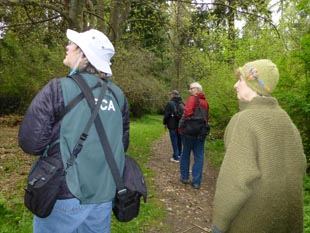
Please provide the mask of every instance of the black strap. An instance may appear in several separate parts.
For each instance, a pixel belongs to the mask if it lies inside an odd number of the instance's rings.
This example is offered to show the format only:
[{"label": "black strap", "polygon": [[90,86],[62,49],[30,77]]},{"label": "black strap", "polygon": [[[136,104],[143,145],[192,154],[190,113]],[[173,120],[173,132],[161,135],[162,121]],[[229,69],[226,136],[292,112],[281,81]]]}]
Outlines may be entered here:
[{"label": "black strap", "polygon": [[[113,156],[112,150],[101,120],[99,119],[101,118],[97,116],[95,120],[95,124],[98,135],[103,149],[105,153],[105,156],[109,166],[119,194],[126,193],[126,189],[123,181]],[[93,95],[89,87],[83,78],[77,74],[76,74],[71,77],[77,82],[77,83],[84,94],[90,108],[92,111],[95,107],[95,104]]]},{"label": "black strap", "polygon": [[[100,80],[102,87],[99,95],[97,104],[94,103],[95,106],[91,109],[91,116],[86,125],[82,133],[79,138],[79,139],[74,148],[71,154],[69,159],[67,161],[67,166],[65,171],[67,171],[73,164],[78,155],[82,149],[83,148],[83,144],[87,138],[88,137],[88,133],[95,119],[97,118],[101,103],[104,97],[105,93],[107,89],[107,84],[104,82]],[[90,87],[89,90],[92,94]]]},{"label": "black strap", "polygon": [[[55,118],[55,122],[57,122],[59,121],[72,109],[84,98],[84,95],[81,91],[81,93],[72,99],[64,108]],[[92,90],[96,88],[101,86],[101,84],[99,81],[95,86],[91,87],[91,91]],[[72,77],[68,76],[69,77],[71,78]]]},{"label": "black strap", "polygon": [[[81,93],[72,99],[64,108],[55,118],[55,122],[57,122],[59,121],[72,109],[85,97],[82,91]],[[113,90],[109,87],[107,87],[110,92],[111,92],[115,99],[119,107],[119,102]],[[101,84],[99,81],[98,83],[89,89],[94,90],[96,88],[101,86]],[[71,76],[67,76],[68,78],[72,78]]]},{"label": "black strap", "polygon": [[198,108],[200,112],[202,117],[205,121],[207,124],[206,117],[207,116],[204,116],[200,103],[198,96],[195,96],[198,104]]}]

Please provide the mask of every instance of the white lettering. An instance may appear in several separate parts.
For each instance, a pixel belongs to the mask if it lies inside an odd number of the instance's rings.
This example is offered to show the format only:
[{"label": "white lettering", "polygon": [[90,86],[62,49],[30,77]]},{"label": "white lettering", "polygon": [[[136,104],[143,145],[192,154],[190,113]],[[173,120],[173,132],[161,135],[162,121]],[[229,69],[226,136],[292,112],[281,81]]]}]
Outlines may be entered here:
[{"label": "white lettering", "polygon": [[[103,98],[100,108],[102,111],[108,110],[106,111],[115,111],[115,108],[112,100],[108,101],[104,99]],[[99,99],[95,98],[95,102],[97,105],[98,100]]]},{"label": "white lettering", "polygon": [[101,107],[100,107],[102,111],[106,110],[107,108],[106,103],[107,105],[107,102],[104,98],[102,101]]},{"label": "white lettering", "polygon": [[113,103],[111,99],[110,101],[108,110],[109,112],[112,108],[112,111],[115,111],[115,108]]}]

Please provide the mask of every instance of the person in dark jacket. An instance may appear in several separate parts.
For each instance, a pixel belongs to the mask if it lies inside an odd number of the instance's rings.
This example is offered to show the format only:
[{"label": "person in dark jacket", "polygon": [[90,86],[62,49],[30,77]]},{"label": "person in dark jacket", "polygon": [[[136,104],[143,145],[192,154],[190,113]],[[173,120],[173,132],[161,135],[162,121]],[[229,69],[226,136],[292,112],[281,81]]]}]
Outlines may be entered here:
[{"label": "person in dark jacket", "polygon": [[182,99],[179,95],[179,92],[176,90],[174,90],[169,93],[170,97],[170,99],[166,105],[165,108],[163,122],[165,129],[169,128],[169,133],[173,151],[172,159],[171,157],[169,161],[178,163],[182,153],[182,143],[181,136],[178,131],[178,126],[180,118],[176,112],[177,110],[177,105],[181,103],[182,103]]},{"label": "person in dark jacket", "polygon": [[[191,183],[191,184],[195,189],[199,189],[201,184],[203,168],[204,164],[204,152],[206,134],[200,134],[196,136],[186,134],[186,133],[181,131],[188,122],[187,121],[190,117],[194,115],[195,111],[198,107],[198,100],[205,118],[205,123],[207,126],[209,119],[209,105],[203,92],[202,91],[202,86],[198,82],[190,83],[190,95],[185,104],[184,113],[179,123],[179,130],[182,134],[183,148],[183,152],[181,158],[180,168],[181,178],[181,182],[185,184]],[[194,162],[192,168],[192,180],[190,183],[190,171],[189,173],[191,151],[193,151],[194,157]]]},{"label": "person in dark jacket", "polygon": [[[45,218],[34,216],[33,233],[59,232],[64,233],[81,232],[106,233],[110,232],[110,227],[112,207],[112,201],[115,195],[116,187],[108,165],[95,127],[92,127],[80,153],[73,164],[68,170],[65,179],[59,184],[61,188],[51,214]],[[47,155],[63,161],[72,152],[71,150],[80,135],[72,135],[76,132],[82,132],[90,116],[90,110],[86,102],[85,98],[59,121],[55,120],[70,100],[81,92],[77,85],[70,77],[52,79],[35,97],[30,105],[20,126],[18,138],[20,147],[28,154],[37,155],[42,155],[46,149]],[[100,79],[107,83],[108,89],[105,94],[98,114],[102,120],[108,138],[119,170],[123,171],[125,159],[125,153],[129,144],[129,112],[126,98],[120,88],[111,81],[112,72],[110,66],[110,60],[114,53],[114,47],[108,38],[100,31],[93,29],[81,33],[68,29],[67,34],[69,42],[66,48],[66,55],[62,63],[70,68],[70,75],[79,74],[88,84],[95,83]],[[100,89],[96,88],[93,92],[96,99]],[[86,153],[93,150],[97,153]],[[113,95],[112,91],[118,94]]]}]

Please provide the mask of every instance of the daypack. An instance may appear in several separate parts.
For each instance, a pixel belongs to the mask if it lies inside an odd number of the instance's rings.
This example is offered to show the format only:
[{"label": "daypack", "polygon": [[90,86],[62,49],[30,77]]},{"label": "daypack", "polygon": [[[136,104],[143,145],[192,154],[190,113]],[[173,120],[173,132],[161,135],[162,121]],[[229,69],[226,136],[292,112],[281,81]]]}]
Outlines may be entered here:
[{"label": "daypack", "polygon": [[184,111],[184,106],[185,106],[183,102],[181,101],[177,101],[179,102],[174,102],[174,116],[179,119],[181,119]]},{"label": "daypack", "polygon": [[200,103],[200,102],[197,96],[196,95],[196,100],[198,104],[198,106],[195,110],[193,115],[186,119],[181,128],[182,128],[182,133],[186,135],[195,136],[205,137],[206,136],[210,133],[210,127],[206,119],[206,117],[208,114],[208,110],[204,109],[201,108]]}]

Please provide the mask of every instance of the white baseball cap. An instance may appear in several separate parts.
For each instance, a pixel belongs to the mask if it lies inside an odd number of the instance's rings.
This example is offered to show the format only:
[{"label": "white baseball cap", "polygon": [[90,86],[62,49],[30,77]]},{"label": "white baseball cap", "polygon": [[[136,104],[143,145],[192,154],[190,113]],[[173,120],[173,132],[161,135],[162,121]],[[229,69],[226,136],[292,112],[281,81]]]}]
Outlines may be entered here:
[{"label": "white baseball cap", "polygon": [[99,31],[94,29],[91,29],[87,31],[79,33],[72,30],[68,29],[66,34],[68,39],[80,47],[84,54],[92,65],[98,70],[103,72],[110,76],[112,75],[112,72],[110,66],[111,65],[110,60],[115,53],[114,47],[111,42],[106,35]]}]

